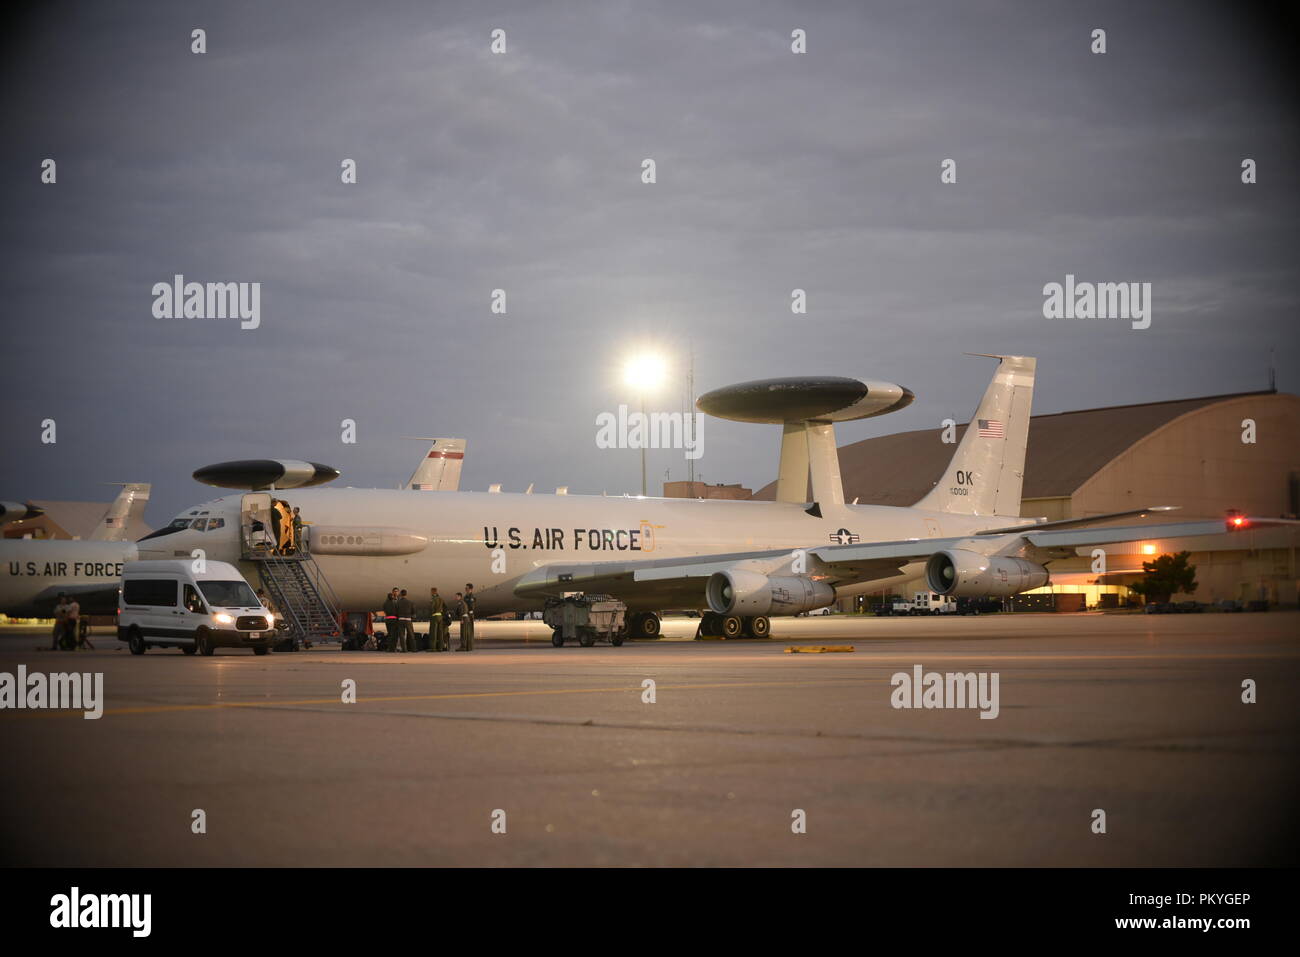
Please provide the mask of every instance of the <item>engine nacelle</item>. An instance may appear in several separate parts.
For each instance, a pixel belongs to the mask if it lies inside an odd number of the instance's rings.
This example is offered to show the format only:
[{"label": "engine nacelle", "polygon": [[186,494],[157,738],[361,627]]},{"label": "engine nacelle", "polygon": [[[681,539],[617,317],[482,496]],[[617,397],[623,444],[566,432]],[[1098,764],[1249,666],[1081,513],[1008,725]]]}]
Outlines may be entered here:
[{"label": "engine nacelle", "polygon": [[830,605],[835,599],[835,589],[828,584],[803,577],[770,577],[761,573],[742,569],[732,569],[716,572],[710,576],[706,586],[706,599],[711,610],[718,614],[748,616],[788,616]]},{"label": "engine nacelle", "polygon": [[931,591],[947,596],[960,597],[1005,597],[1046,585],[1050,577],[1047,569],[1041,565],[1018,558],[984,555],[964,549],[953,549],[935,552],[926,563],[926,579]]},{"label": "engine nacelle", "polygon": [[313,554],[387,556],[415,554],[427,548],[429,541],[428,537],[403,528],[314,525],[310,527],[310,549]]}]

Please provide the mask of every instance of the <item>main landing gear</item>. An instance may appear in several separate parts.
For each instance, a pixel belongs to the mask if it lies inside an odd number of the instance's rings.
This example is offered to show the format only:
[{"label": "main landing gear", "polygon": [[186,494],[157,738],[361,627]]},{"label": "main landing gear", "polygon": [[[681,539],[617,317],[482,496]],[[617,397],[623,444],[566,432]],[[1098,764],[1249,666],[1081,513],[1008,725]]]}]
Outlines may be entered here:
[{"label": "main landing gear", "polygon": [[650,640],[659,638],[661,631],[661,621],[657,614],[650,612],[637,612],[628,618],[626,624],[626,638],[633,640]]},{"label": "main landing gear", "polygon": [[757,638],[764,639],[770,637],[770,619],[765,616],[746,617],[731,615],[723,615],[710,611],[704,613],[697,631],[696,639],[717,638],[725,639],[748,638]]}]

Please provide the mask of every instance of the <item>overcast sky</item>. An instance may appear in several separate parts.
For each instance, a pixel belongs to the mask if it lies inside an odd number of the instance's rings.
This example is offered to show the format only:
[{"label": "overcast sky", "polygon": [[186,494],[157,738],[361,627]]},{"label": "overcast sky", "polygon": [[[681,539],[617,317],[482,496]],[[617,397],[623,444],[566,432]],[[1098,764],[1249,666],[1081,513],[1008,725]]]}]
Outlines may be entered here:
[{"label": "overcast sky", "polygon": [[[1298,389],[1296,97],[1274,38],[1294,38],[1294,29],[1223,4],[698,2],[257,3],[49,4],[8,28],[3,59],[3,394],[0,499],[110,499],[105,482],[152,481],[151,525],[216,493],[189,478],[199,465],[247,457],[304,458],[340,467],[345,485],[391,487],[407,477],[424,449],[402,435],[456,435],[469,439],[463,489],[639,491],[638,453],[596,448],[596,414],[635,400],[618,373],[629,352],[652,347],[674,360],[674,381],[649,407],[679,411],[691,349],[698,393],[739,380],[806,373],[898,380],[918,396],[905,412],[839,427],[840,443],[969,417],[993,367],[961,352],[1015,352],[1039,356],[1036,412],[1263,389],[1272,346],[1281,390]],[[261,282],[261,328],[242,331],[235,320],[155,319],[151,287],[179,273],[194,281]],[[1090,282],[1152,282],[1152,324],[1043,318],[1043,286],[1070,273]],[[775,477],[780,427],[708,421],[698,470],[706,480],[761,486]],[[681,452],[650,453],[651,489],[687,474]],[[807,290],[808,315],[790,313],[793,288]],[[507,315],[490,313],[492,289],[507,290]],[[1241,184],[1241,161],[1258,161],[1258,184]],[[344,158],[357,161],[358,183],[339,182]],[[340,442],[341,420],[357,421],[357,444]],[[57,421],[57,443],[41,444],[41,420]],[[39,182],[44,158],[57,161],[57,183]],[[641,183],[642,159],[655,159],[658,183]],[[939,182],[943,159],[956,160],[957,183]],[[193,28],[206,29],[207,53],[191,53]],[[1096,27],[1107,30],[1105,55],[1089,52]],[[807,53],[790,52],[793,29],[807,31]],[[506,53],[489,51],[492,29],[505,30]]]}]

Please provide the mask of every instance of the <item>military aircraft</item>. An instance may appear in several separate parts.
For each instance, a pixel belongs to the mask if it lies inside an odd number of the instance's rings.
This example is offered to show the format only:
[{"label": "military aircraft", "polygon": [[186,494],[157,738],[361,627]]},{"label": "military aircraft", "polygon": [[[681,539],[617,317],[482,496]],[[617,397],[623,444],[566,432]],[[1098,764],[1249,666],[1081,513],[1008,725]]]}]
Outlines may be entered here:
[{"label": "military aircraft", "polygon": [[121,483],[121,489],[88,539],[0,539],[0,612],[13,617],[49,616],[60,592],[76,597],[85,615],[112,614],[117,610],[116,594],[123,563],[137,558],[136,544],[126,540],[129,524],[142,517],[152,487],[147,483]]},{"label": "military aircraft", "polygon": [[[76,597],[85,615],[113,615],[118,609],[117,591],[123,563],[145,557],[140,555],[136,543],[126,540],[128,525],[142,516],[152,488],[148,483],[126,483],[105,512],[96,530],[85,540],[0,539],[0,613],[15,617],[49,617],[60,592]],[[425,440],[433,443],[414,471],[406,487],[417,489],[428,486],[441,490],[456,490],[466,445],[465,439],[442,438]],[[13,521],[43,513],[36,505],[0,503],[0,517]],[[221,524],[204,520],[204,530],[217,531]],[[196,523],[191,518],[186,524],[190,528]]]},{"label": "military aircraft", "polygon": [[[198,547],[210,558],[250,564],[273,495],[299,507],[310,525],[309,552],[347,610],[372,610],[394,585],[419,598],[433,585],[446,597],[474,582],[480,615],[540,609],[547,600],[577,593],[613,596],[628,606],[628,637],[652,637],[659,633],[661,608],[702,608],[701,635],[766,637],[772,616],[788,616],[830,605],[836,600],[924,576],[933,592],[954,596],[1006,596],[1047,584],[1047,563],[1090,545],[1224,532],[1222,521],[1194,521],[1156,525],[1093,527],[1100,523],[1161,510],[1141,509],[1083,519],[1052,522],[1019,516],[1036,359],[1001,354],[997,369],[946,469],[933,489],[911,508],[845,504],[831,424],[846,417],[881,414],[911,400],[910,391],[885,384],[880,402],[871,406],[872,387],[854,380],[770,380],[727,387],[699,398],[698,408],[750,421],[786,421],[781,467],[783,493],[773,502],[464,492],[412,495],[399,491],[318,487],[338,474],[325,465],[267,460],[224,463],[194,473],[201,482],[251,491],[218,498],[183,512],[168,526],[138,543],[141,558],[187,557]],[[811,470],[812,501],[800,493]]]}]

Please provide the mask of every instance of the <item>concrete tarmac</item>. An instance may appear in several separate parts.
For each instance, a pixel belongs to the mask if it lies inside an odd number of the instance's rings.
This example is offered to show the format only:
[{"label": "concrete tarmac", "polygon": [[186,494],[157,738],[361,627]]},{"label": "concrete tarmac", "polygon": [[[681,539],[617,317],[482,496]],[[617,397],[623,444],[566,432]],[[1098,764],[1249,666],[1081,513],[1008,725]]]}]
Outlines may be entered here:
[{"label": "concrete tarmac", "polygon": [[[530,866],[537,865],[873,866],[992,865],[1228,866],[1296,863],[1297,750],[1300,745],[1300,612],[1160,616],[1023,614],[934,619],[819,618],[777,621],[770,641],[690,642],[694,620],[668,620],[661,642],[554,649],[542,624],[479,622],[475,653],[401,655],[322,649],[261,657],[232,649],[207,658],[161,649],[134,658],[108,633],[95,636],[96,652],[50,653],[46,635],[7,631],[0,638],[0,671],[103,672],[106,705],[99,721],[71,711],[0,711],[5,784],[0,802],[0,860],[9,865],[198,865]],[[895,709],[891,675],[925,671],[998,674],[998,717],[982,720],[977,709]],[[852,653],[790,654],[784,648],[848,643]],[[1246,679],[1257,682],[1258,703],[1241,701]],[[202,810],[207,833],[193,833],[194,811]],[[1095,810],[1105,811],[1105,834],[1094,833]],[[348,681],[355,682],[356,703],[341,700]]]}]

